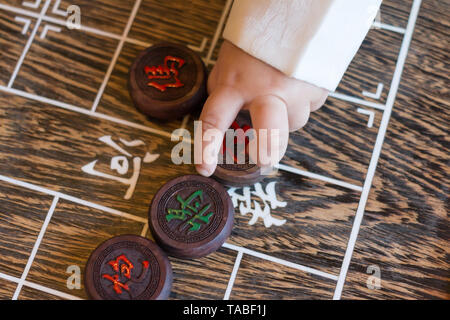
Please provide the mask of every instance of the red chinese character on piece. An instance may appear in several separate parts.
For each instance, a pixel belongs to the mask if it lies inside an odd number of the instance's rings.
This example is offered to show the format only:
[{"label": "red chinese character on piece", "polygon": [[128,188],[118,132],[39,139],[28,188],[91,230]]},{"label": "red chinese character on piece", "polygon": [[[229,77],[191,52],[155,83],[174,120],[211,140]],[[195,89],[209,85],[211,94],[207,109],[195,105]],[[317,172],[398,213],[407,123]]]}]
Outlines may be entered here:
[{"label": "red chinese character on piece", "polygon": [[120,272],[122,274],[127,278],[130,279],[131,277],[131,269],[133,269],[134,268],[133,264],[129,261],[125,255],[121,255],[115,259],[107,263],[112,267],[115,272],[119,272],[119,265],[122,260],[124,264],[121,265]]},{"label": "red chinese character on piece", "polygon": [[[246,150],[246,148],[249,143],[249,137],[244,135],[251,128],[249,125],[245,125],[241,128],[239,125],[235,120],[230,127],[234,130],[242,129],[244,134],[239,134],[234,138],[234,145],[239,145],[245,142],[245,146],[244,150]],[[237,160],[237,155],[234,154],[234,150],[228,150],[226,147],[226,138],[225,136],[222,145],[222,155],[224,155],[226,151],[233,157],[235,163],[237,163],[238,159]]]},{"label": "red chinese character on piece", "polygon": [[106,279],[111,281],[113,284],[114,291],[118,294],[121,294],[122,292],[121,288],[122,288],[127,291],[129,291],[129,288],[127,284],[124,284],[119,281],[119,275],[117,274],[113,276],[107,275],[109,274],[105,274],[101,276]]},{"label": "red chinese character on piece", "polygon": [[164,60],[164,65],[154,66],[148,67],[150,66],[145,66],[145,74],[147,75],[149,80],[165,80],[173,78],[175,82],[161,84],[155,81],[151,81],[147,84],[163,92],[169,87],[172,88],[177,88],[185,85],[178,79],[179,72],[178,70],[185,64],[185,60],[177,57],[171,56],[166,56]]},{"label": "red chinese character on piece", "polygon": [[[138,283],[142,281],[145,277],[147,273],[149,266],[149,261],[142,261],[142,266],[143,266],[141,275],[135,280],[131,280],[131,270],[135,268],[132,263],[128,259],[125,255],[120,255],[114,260],[109,261],[108,263],[116,273],[116,274],[112,276],[107,274],[103,274],[102,277],[112,282],[114,291],[118,294],[121,294],[123,289],[129,292],[129,287],[128,282],[134,283]],[[127,282],[123,283],[119,279],[122,274],[126,279],[130,279]]]}]

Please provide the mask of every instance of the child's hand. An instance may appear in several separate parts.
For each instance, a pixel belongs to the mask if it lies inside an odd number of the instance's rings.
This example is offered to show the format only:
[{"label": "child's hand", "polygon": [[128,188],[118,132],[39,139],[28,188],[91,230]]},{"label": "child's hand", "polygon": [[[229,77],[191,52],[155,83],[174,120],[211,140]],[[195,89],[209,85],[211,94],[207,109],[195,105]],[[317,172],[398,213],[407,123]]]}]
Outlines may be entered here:
[{"label": "child's hand", "polygon": [[[259,146],[257,164],[262,167],[270,167],[278,163],[285,153],[288,143],[289,131],[295,131],[301,128],[307,123],[310,112],[319,109],[325,101],[328,95],[326,90],[296,79],[288,77],[276,69],[248,54],[226,40],[221,47],[218,60],[212,71],[208,80],[208,91],[210,95],[204,106],[200,119],[202,123],[202,133],[209,129],[216,129],[224,134],[235,119],[240,109],[249,109],[253,125],[260,140],[259,129],[268,129],[267,137],[267,149]],[[202,143],[203,153],[203,163],[196,165],[197,170],[201,175],[209,176],[214,172],[217,164],[217,158],[223,139],[224,138]],[[272,146],[270,142],[271,129],[279,129],[279,144]],[[261,155],[278,155],[268,163]],[[205,150],[214,150],[213,154],[205,154]]]}]

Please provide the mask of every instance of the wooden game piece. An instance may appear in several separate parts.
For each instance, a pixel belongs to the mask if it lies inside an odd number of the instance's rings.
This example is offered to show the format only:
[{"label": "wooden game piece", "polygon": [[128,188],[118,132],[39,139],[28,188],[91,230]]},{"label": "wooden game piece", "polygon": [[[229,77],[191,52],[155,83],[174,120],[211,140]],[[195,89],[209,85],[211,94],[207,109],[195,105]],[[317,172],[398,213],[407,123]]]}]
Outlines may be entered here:
[{"label": "wooden game piece", "polygon": [[[218,164],[213,176],[218,181],[227,186],[234,187],[241,187],[251,185],[263,179],[265,175],[261,175],[261,169],[256,164],[250,163],[248,153],[245,154],[245,163],[238,164],[236,154],[238,149],[236,147],[239,139],[235,138],[235,150],[227,150],[225,143],[225,138],[221,149],[223,160]],[[242,110],[238,115],[230,128],[236,130],[241,129],[245,132],[252,127],[252,124],[249,112],[246,110]],[[225,161],[227,152],[230,152],[236,163],[228,164]],[[249,140],[247,137],[245,141],[239,142],[247,144],[242,150],[249,151],[246,147]]]},{"label": "wooden game piece", "polygon": [[131,97],[138,110],[149,116],[161,119],[173,119],[181,117],[197,109],[201,108],[206,97],[206,69],[202,61],[197,54],[188,48],[180,45],[169,43],[159,43],[148,48],[139,54],[130,69],[129,76],[129,89]]},{"label": "wooden game piece", "polygon": [[134,235],[124,235],[112,238],[106,241],[93,251],[86,265],[85,272],[85,290],[91,299],[100,300],[156,300],[167,299],[170,293],[172,282],[172,268],[167,256],[155,243],[148,239]]},{"label": "wooden game piece", "polygon": [[197,175],[186,175],[174,179],[163,185],[153,198],[149,212],[149,227],[157,243],[171,256],[187,259],[203,257],[219,249],[231,232],[234,219],[234,207],[227,192],[220,183],[212,179]]}]

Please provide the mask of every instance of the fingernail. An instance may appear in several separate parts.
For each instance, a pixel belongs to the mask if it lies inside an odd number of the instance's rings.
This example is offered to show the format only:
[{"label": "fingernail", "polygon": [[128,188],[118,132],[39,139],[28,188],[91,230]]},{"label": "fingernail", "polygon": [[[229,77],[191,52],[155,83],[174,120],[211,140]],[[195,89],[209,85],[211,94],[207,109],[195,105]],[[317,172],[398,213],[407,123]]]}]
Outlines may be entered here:
[{"label": "fingernail", "polygon": [[208,172],[210,171],[204,168],[200,167],[201,168],[197,168],[197,172],[201,175],[207,177],[211,176],[212,173]]}]

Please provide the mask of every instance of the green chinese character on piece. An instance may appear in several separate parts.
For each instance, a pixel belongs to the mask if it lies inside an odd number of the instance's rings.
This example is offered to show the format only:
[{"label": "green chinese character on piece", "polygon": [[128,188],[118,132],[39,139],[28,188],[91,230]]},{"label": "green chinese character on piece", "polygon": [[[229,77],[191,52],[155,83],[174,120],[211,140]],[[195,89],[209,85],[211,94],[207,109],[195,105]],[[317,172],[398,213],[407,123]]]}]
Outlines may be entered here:
[{"label": "green chinese character on piece", "polygon": [[[210,208],[211,204],[208,204],[201,209],[200,208],[201,202],[203,202],[203,190],[198,190],[191,195],[185,200],[179,195],[177,195],[177,201],[181,204],[181,209],[167,209],[166,219],[168,223],[169,222],[174,219],[181,220],[185,221],[186,219],[190,218],[187,222],[187,224],[191,225],[189,231],[198,231],[201,227],[201,223],[209,224],[211,218],[214,212],[210,212],[205,215],[205,212]],[[195,198],[199,198],[200,202],[196,201],[192,204]]]}]

